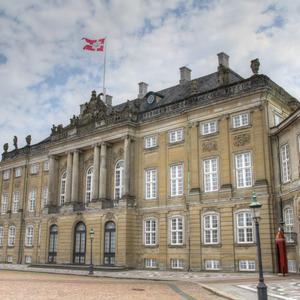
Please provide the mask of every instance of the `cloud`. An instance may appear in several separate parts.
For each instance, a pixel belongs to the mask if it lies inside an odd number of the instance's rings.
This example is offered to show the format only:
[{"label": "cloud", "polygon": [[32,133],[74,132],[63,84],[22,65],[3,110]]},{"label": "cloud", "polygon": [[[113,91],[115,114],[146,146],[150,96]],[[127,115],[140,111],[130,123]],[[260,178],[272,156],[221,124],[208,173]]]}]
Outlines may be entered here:
[{"label": "cloud", "polygon": [[25,136],[32,134],[32,143],[37,143],[50,135],[52,124],[68,125],[70,117],[79,114],[79,105],[89,100],[92,90],[102,91],[104,53],[94,53],[82,50],[84,43],[80,38],[85,37],[93,39],[107,37],[106,87],[115,104],[136,98],[138,93],[138,83],[142,81],[149,83],[148,90],[156,91],[177,84],[179,80],[179,68],[185,65],[192,69],[193,78],[217,71],[217,53],[224,51],[230,56],[230,67],[245,78],[251,76],[250,61],[255,58],[259,58],[261,63],[260,73],[266,74],[295,97],[300,98],[299,28],[300,5],[297,1],[261,0],[248,1],[244,0],[194,0],[169,0],[165,1],[155,0],[109,0],[105,1],[91,0],[38,1],[28,0],[19,1],[14,0],[4,2],[0,11],[0,24],[2,31],[0,39],[0,107],[2,114],[0,122],[0,147],[8,141],[11,146],[14,134],[19,137],[19,147],[25,144]]}]

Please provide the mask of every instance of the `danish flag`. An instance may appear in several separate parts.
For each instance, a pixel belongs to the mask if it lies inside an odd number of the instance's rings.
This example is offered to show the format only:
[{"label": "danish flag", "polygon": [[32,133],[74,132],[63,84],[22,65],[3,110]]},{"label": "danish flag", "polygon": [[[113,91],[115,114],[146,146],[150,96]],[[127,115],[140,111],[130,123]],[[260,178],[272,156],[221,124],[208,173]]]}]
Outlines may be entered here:
[{"label": "danish flag", "polygon": [[104,46],[105,38],[97,40],[91,40],[86,38],[82,38],[82,40],[84,40],[89,44],[84,46],[83,50],[98,51],[104,51]]}]

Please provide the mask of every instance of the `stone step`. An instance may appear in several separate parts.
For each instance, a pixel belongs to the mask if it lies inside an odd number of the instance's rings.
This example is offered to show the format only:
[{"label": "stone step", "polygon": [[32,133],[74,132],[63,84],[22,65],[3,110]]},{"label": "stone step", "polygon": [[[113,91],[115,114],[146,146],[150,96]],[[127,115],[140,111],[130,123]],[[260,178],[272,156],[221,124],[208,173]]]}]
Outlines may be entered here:
[{"label": "stone step", "polygon": [[[28,266],[34,268],[57,269],[61,269],[76,270],[84,270],[88,271],[89,269],[89,265],[85,265],[67,264],[32,264]],[[121,271],[128,271],[128,268],[123,266],[98,266],[93,265],[93,270],[96,271],[118,272]]]}]

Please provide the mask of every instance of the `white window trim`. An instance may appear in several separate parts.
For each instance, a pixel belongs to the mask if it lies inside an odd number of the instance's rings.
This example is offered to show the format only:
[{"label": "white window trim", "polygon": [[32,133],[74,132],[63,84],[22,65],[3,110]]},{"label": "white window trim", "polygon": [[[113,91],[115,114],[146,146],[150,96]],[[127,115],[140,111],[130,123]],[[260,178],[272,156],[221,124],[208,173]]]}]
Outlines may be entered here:
[{"label": "white window trim", "polygon": [[[205,270],[220,270],[220,262],[219,260],[209,259],[207,260],[205,260]],[[209,265],[210,263],[211,267]]]},{"label": "white window trim", "polygon": [[2,197],[1,206],[1,214],[3,215],[7,214],[8,202],[8,195],[7,193],[3,193],[1,199]]},{"label": "white window trim", "polygon": [[49,171],[49,161],[45,161],[44,164],[44,171],[47,171],[45,172]]},{"label": "white window trim", "polygon": [[[253,179],[254,174],[253,165],[253,154],[251,150],[250,151],[246,151],[238,152],[233,153],[234,172],[235,174],[235,182],[236,188],[240,189],[245,188],[249,188],[253,186],[254,178]],[[250,161],[250,166],[251,167],[245,166],[238,168],[237,165],[237,156],[239,155],[243,155],[248,154],[249,152],[251,163]],[[249,169],[251,173],[251,183],[250,185],[246,185],[246,173],[245,173],[247,169]],[[243,185],[240,186],[238,180],[238,171],[241,170],[243,171]]]},{"label": "white window trim", "polygon": [[[175,197],[184,195],[184,165],[183,163],[179,163],[177,164],[173,164],[169,166],[169,193],[170,197]],[[178,172],[177,167],[178,167],[181,166],[182,168],[182,177],[172,177],[172,169],[175,168],[176,168],[176,175]],[[176,191],[173,195],[173,191],[172,187],[174,181],[176,185]],[[180,181],[182,185],[182,193],[180,190]]]},{"label": "white window trim", "polygon": [[[95,167],[91,166],[87,169],[86,176],[86,188],[85,199],[85,203],[91,202],[92,201],[93,185],[94,168]],[[88,189],[88,184],[90,184],[89,188]]]},{"label": "white window trim", "polygon": [[15,226],[10,226],[8,230],[8,245],[9,247],[13,247],[15,246],[15,242],[16,228]]},{"label": "white window trim", "polygon": [[288,260],[288,272],[291,273],[297,273],[297,269],[296,260]]},{"label": "white window trim", "polygon": [[157,268],[156,259],[149,258],[145,258],[145,268]]},{"label": "white window trim", "polygon": [[[146,246],[157,246],[158,242],[158,219],[154,217],[149,217],[145,219],[144,218],[143,225],[143,245]],[[155,222],[155,231],[151,230],[150,230],[146,232],[146,221]],[[147,233],[151,235],[152,236],[153,232],[155,235],[154,242],[152,238],[150,240],[153,242],[147,243]]]},{"label": "white window trim", "polygon": [[19,167],[15,169],[15,177],[17,178],[22,176],[22,169],[23,168]]},{"label": "white window trim", "polygon": [[158,135],[156,134],[157,135],[146,136],[144,139],[144,147],[145,149],[149,149],[154,148],[158,146]]},{"label": "white window trim", "polygon": [[26,240],[25,245],[28,247],[32,247],[34,243],[33,244],[34,238],[34,226],[30,225],[29,224],[26,228]]},{"label": "white window trim", "polygon": [[[255,260],[246,260],[242,259],[244,260],[239,260],[239,271],[249,271],[254,272],[256,267],[255,264]],[[244,268],[242,269],[241,267],[244,262],[246,264],[246,268]],[[254,262],[254,269],[252,268],[248,268],[253,265]]]},{"label": "white window trim", "polygon": [[[250,114],[249,112],[245,112],[243,113],[239,113],[231,116],[232,127],[233,129],[242,128],[250,125]],[[243,116],[244,116],[247,115],[247,124],[242,123],[243,121]],[[242,125],[237,125],[235,121],[237,119],[235,118],[239,118],[240,124]]]},{"label": "white window trim", "polygon": [[10,178],[10,170],[7,170],[3,172],[3,180],[9,180]]},{"label": "white window trim", "polygon": [[67,172],[63,172],[62,176],[61,174],[60,187],[60,206],[64,205],[66,198],[65,200],[66,194],[66,186],[67,176]]},{"label": "white window trim", "polygon": [[48,187],[46,186],[47,187],[43,187],[42,192],[42,206],[44,209],[47,204],[48,191]]},{"label": "white window trim", "polygon": [[[184,134],[183,127],[181,128],[173,129],[168,132],[168,140],[170,144],[179,143],[184,141]],[[174,139],[172,142],[171,137],[174,132],[175,136],[175,141]]]},{"label": "white window trim", "polygon": [[183,269],[183,259],[171,259],[170,263],[171,267],[171,269]]},{"label": "white window trim", "polygon": [[[252,218],[253,217],[252,212],[250,209],[243,209],[245,210],[240,210],[235,212],[234,215],[234,222],[235,240],[236,244],[241,245],[245,245],[254,244],[256,241],[256,239],[254,227],[254,223]],[[250,213],[252,217],[251,217],[252,222],[252,226],[242,226],[238,227],[238,215],[240,214],[244,214],[246,213]],[[239,227],[240,229],[244,228],[244,229],[248,228],[252,228],[252,241],[244,241],[246,242],[239,241]],[[248,230],[244,230],[244,232],[246,231]]]},{"label": "white window trim", "polygon": [[[214,134],[218,132],[218,123],[216,119],[211,120],[205,121],[200,123],[201,129],[201,135],[207,135]],[[208,130],[208,132],[204,132],[204,128],[207,124]],[[213,130],[211,129],[213,122],[215,125],[215,130]]]},{"label": "white window trim", "polygon": [[[282,177],[283,183],[287,183],[291,181],[291,168],[290,155],[290,151],[289,146],[290,145],[286,144],[282,146],[281,147],[281,159]],[[284,160],[284,152],[286,157]]]},{"label": "white window trim", "polygon": [[12,213],[18,213],[19,208],[20,204],[20,191],[15,191],[13,194],[13,206]]},{"label": "white window trim", "polygon": [[[294,211],[292,207],[290,206],[284,208],[284,213],[283,213],[285,225],[284,226],[284,232],[286,233],[290,233],[294,232],[294,228],[295,224],[294,219]],[[295,242],[292,236],[288,235],[285,235],[286,241],[288,243],[293,243]],[[292,218],[292,223],[288,222],[286,222],[291,220],[291,218],[290,218],[287,220],[286,215],[287,211],[291,211],[292,212],[291,214]]]},{"label": "white window trim", "polygon": [[[157,168],[150,168],[144,170],[144,195],[145,199],[155,199],[157,198],[158,188],[158,173]],[[151,173],[151,177],[150,181],[147,181],[147,173],[149,172]],[[148,196],[147,190],[148,184],[150,188],[150,196]],[[155,181],[153,181],[153,177],[152,175],[153,171],[155,175]]]},{"label": "white window trim", "polygon": [[[170,217],[169,216],[169,220],[168,225],[169,223],[168,235],[169,245],[174,246],[181,246],[185,245],[185,220],[184,216],[180,215],[175,215]],[[178,218],[182,219],[182,230],[175,229],[174,231],[172,228],[172,220],[175,219],[180,219]],[[175,241],[173,241],[172,237],[172,233],[174,232],[177,232]],[[179,232],[182,232],[182,242],[179,242]]]},{"label": "white window trim", "polygon": [[34,189],[30,189],[29,195],[29,199],[28,210],[30,212],[34,212],[36,208],[37,191],[37,189],[33,188]]},{"label": "white window trim", "polygon": [[[202,243],[205,245],[216,245],[220,244],[220,223],[220,214],[217,212],[214,211],[210,211],[205,213],[201,216],[202,220]],[[217,225],[218,225],[216,229],[211,229],[213,228],[206,229],[205,226],[205,218],[209,216],[216,216],[217,218]],[[208,231],[212,232],[213,230],[217,230],[217,242],[206,242],[206,231]]]},{"label": "white window trim", "polygon": [[[219,161],[219,157],[210,157],[208,158],[204,158],[202,161],[202,165],[203,183],[203,188],[204,192],[214,192],[219,190],[219,180],[220,174]],[[217,171],[215,172],[211,171],[207,173],[205,171],[205,165],[207,161],[213,161],[211,160],[216,160]],[[215,189],[214,187],[212,177],[213,177],[213,174],[217,174],[217,185]],[[210,180],[210,184],[211,188],[209,190],[208,187],[206,184],[206,179],[208,176]]]},{"label": "white window trim", "polygon": [[38,174],[39,168],[39,164],[37,163],[32,165],[31,164],[30,174],[35,175],[33,174]]},{"label": "white window trim", "polygon": [[2,225],[0,228],[0,247],[4,246],[3,245],[4,235],[4,228]]},{"label": "white window trim", "polygon": [[[114,172],[114,199],[116,200],[122,198],[123,194],[123,190],[124,186],[123,187],[124,174],[124,161],[122,158],[120,161],[119,159],[115,165]],[[116,181],[117,173],[118,172],[120,177],[119,180],[119,184],[118,186]],[[117,165],[122,162],[123,166],[117,169]],[[116,195],[119,194],[119,196]],[[118,189],[118,194],[117,192]]]}]

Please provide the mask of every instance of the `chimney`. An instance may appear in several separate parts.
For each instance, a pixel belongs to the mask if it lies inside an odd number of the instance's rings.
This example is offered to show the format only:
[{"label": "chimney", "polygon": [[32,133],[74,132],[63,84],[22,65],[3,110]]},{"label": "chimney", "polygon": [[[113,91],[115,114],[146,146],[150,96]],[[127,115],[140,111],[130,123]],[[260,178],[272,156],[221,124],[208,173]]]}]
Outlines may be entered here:
[{"label": "chimney", "polygon": [[148,84],[147,84],[144,82],[140,82],[139,85],[139,91],[138,98],[141,99],[147,94],[147,90]]},{"label": "chimney", "polygon": [[218,55],[219,62],[219,66],[221,66],[221,65],[225,67],[225,68],[229,68],[229,57],[226,53],[222,52],[216,55]]},{"label": "chimney", "polygon": [[112,106],[112,99],[113,97],[109,95],[106,94],[106,102],[105,100],[106,105],[108,105]]},{"label": "chimney", "polygon": [[191,70],[185,66],[180,68],[180,79],[179,83],[180,85],[184,84],[189,81],[191,80]]}]

